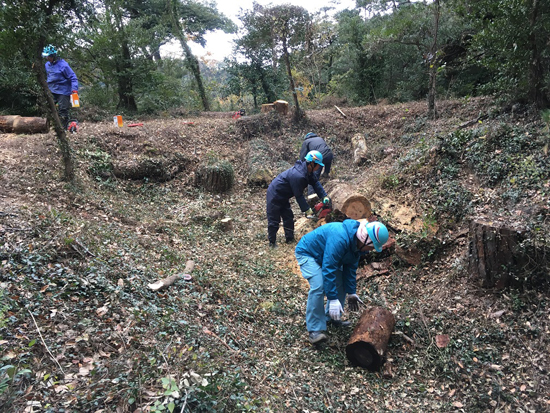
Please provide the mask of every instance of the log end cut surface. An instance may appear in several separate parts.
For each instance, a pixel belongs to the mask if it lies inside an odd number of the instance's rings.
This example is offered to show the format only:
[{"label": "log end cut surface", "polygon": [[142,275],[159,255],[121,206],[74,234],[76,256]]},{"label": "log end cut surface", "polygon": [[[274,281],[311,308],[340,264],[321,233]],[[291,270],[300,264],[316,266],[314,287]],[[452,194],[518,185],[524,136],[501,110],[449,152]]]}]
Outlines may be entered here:
[{"label": "log end cut surface", "polygon": [[378,371],[383,363],[383,358],[378,353],[372,344],[365,342],[356,342],[347,346],[346,347],[346,355],[348,359],[353,365],[361,367],[371,371]]},{"label": "log end cut surface", "polygon": [[364,196],[360,195],[356,195],[348,197],[340,209],[344,212],[349,218],[357,220],[363,218],[367,218],[372,215],[372,211],[370,203]]}]

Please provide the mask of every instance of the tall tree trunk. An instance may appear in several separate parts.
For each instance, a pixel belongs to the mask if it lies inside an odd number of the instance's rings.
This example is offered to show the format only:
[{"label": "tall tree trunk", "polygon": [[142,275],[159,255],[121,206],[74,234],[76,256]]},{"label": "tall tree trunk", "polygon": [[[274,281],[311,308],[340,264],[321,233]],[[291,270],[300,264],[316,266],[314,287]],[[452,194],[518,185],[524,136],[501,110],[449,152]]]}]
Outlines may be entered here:
[{"label": "tall tree trunk", "polygon": [[542,60],[537,43],[537,36],[536,25],[539,18],[540,4],[540,0],[532,0],[530,22],[529,47],[531,52],[531,56],[529,70],[529,92],[531,101],[540,109],[546,109],[549,105],[548,97],[544,91],[544,69],[542,64]]},{"label": "tall tree trunk", "polygon": [[287,40],[283,39],[283,54],[291,89],[294,103],[295,105],[295,111],[294,116],[295,120],[299,120],[304,116],[300,108],[296,91],[293,77],[291,71],[290,59],[289,54],[287,47],[286,41]]},{"label": "tall tree trunk", "polygon": [[[48,87],[43,62],[37,58],[34,64],[34,70],[42,90],[43,94],[47,101],[48,107],[56,134],[58,145],[62,155],[64,167],[64,179],[73,184],[75,177],[74,163],[70,144],[63,126],[59,117],[53,97]],[[41,53],[45,41],[41,41],[39,49],[36,53]]]},{"label": "tall tree trunk", "polygon": [[434,0],[433,4],[434,6],[434,37],[428,62],[429,66],[429,78],[428,101],[428,116],[433,119],[437,118],[437,113],[435,101],[436,97],[437,76],[438,64],[437,52],[438,50],[438,34],[440,14],[440,0]]},{"label": "tall tree trunk", "polygon": [[199,94],[205,111],[210,111],[210,104],[206,94],[200,71],[200,68],[198,60],[193,54],[187,42],[177,14],[176,0],[168,0],[169,9],[171,17],[172,27],[175,36],[177,36],[179,40],[185,55],[187,64],[193,75],[197,84]]},{"label": "tall tree trunk", "polygon": [[121,54],[115,63],[119,101],[117,105],[117,109],[123,109],[134,112],[137,111],[137,105],[133,94],[132,69],[133,70],[130,50],[126,36],[122,15],[120,10],[116,4],[114,5],[109,5],[109,6],[115,21],[118,40],[121,45]]},{"label": "tall tree trunk", "polygon": [[122,49],[122,61],[116,63],[119,101],[117,105],[117,109],[125,109],[133,112],[137,111],[137,104],[133,92],[133,85],[131,73],[132,71],[131,55],[127,41],[123,40],[121,45]]}]

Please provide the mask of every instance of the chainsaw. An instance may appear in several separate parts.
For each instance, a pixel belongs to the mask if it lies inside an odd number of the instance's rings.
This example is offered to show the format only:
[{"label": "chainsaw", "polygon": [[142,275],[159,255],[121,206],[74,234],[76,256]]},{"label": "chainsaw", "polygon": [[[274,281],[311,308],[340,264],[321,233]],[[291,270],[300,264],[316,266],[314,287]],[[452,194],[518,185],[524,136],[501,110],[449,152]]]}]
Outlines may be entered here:
[{"label": "chainsaw", "polygon": [[331,212],[332,212],[332,207],[330,203],[329,204],[325,204],[321,202],[319,202],[311,209],[314,211],[314,215],[308,216],[306,217],[309,219],[318,220],[324,218]]}]

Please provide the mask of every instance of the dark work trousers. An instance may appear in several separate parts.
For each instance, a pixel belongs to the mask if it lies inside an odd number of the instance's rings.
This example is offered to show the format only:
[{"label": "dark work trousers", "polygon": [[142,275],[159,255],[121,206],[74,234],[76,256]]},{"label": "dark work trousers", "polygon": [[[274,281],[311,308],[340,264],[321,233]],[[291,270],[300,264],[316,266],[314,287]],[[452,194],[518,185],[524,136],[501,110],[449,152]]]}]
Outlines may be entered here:
[{"label": "dark work trousers", "polygon": [[294,217],[289,200],[284,201],[281,203],[275,203],[271,201],[270,196],[267,199],[267,209],[268,231],[268,238],[269,242],[274,244],[276,241],[276,237],[279,227],[281,219],[282,218],[286,240],[290,240],[294,238]]},{"label": "dark work trousers", "polygon": [[60,119],[65,130],[67,130],[69,122],[69,116],[70,100],[70,96],[66,95],[58,94],[52,94],[55,102],[58,106],[58,111]]},{"label": "dark work trousers", "polygon": [[[321,168],[314,172],[314,174],[317,178],[317,180],[319,180],[321,175],[321,172],[324,171],[324,175],[327,176],[329,175],[331,169],[331,165],[333,160],[333,155],[331,154],[323,158],[323,160],[324,168]],[[308,184],[308,195],[311,195],[315,193],[315,192],[312,186]]]}]

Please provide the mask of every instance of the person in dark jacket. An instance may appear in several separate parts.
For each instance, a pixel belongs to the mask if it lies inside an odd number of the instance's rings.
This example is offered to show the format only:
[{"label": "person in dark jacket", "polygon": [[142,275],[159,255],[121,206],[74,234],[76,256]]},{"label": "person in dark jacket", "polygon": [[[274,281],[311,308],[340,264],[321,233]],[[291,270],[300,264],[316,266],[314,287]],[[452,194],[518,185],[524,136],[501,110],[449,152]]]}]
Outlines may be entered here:
[{"label": "person in dark jacket", "polygon": [[[331,166],[334,158],[333,153],[330,147],[326,144],[325,140],[314,133],[310,132],[304,136],[304,140],[301,148],[299,158],[304,159],[305,155],[310,151],[315,150],[320,151],[323,157],[324,168],[321,168],[315,172],[318,180],[319,180],[321,176],[322,170],[324,170],[323,177],[328,178],[331,170]],[[311,186],[308,186],[308,194],[312,194],[315,192]]]},{"label": "person in dark jacket", "polygon": [[[308,282],[310,286],[306,310],[306,324],[309,335],[309,339],[312,344],[318,344],[328,339],[325,333],[328,321],[337,326],[350,326],[349,322],[341,320],[346,294],[349,308],[353,311],[357,311],[361,301],[356,292],[356,276],[360,255],[374,250],[380,252],[390,236],[385,225],[379,222],[361,222],[354,220],[348,219],[343,222],[334,222],[323,225],[303,236],[298,243],[295,249],[295,255],[303,276]],[[328,297],[326,306],[324,306],[324,296]]]},{"label": "person in dark jacket", "polygon": [[57,50],[53,45],[48,45],[43,50],[42,56],[47,59],[45,66],[48,86],[53,96],[55,102],[58,106],[58,111],[65,130],[68,128],[69,124],[70,95],[77,92],[79,87],[77,76],[66,61],[57,57]]},{"label": "person in dark jacket", "polygon": [[306,216],[313,216],[313,212],[303,194],[304,190],[308,185],[312,186],[319,197],[326,204],[330,203],[330,199],[316,177],[315,172],[323,167],[323,158],[321,153],[317,151],[310,151],[304,158],[304,160],[298,160],[293,167],[279,174],[270,184],[268,188],[266,197],[268,228],[268,239],[271,247],[276,247],[276,235],[282,218],[286,241],[289,243],[294,241],[294,217],[289,200],[294,196],[302,212],[306,213]]},{"label": "person in dark jacket", "polygon": [[[330,173],[333,160],[334,157],[331,148],[326,144],[325,140],[314,133],[310,132],[305,135],[303,143],[300,152],[299,159],[304,159],[305,155],[312,150],[316,150],[320,152],[323,156],[324,169],[323,176],[328,177]],[[323,167],[316,172],[318,179],[321,175]]]}]

